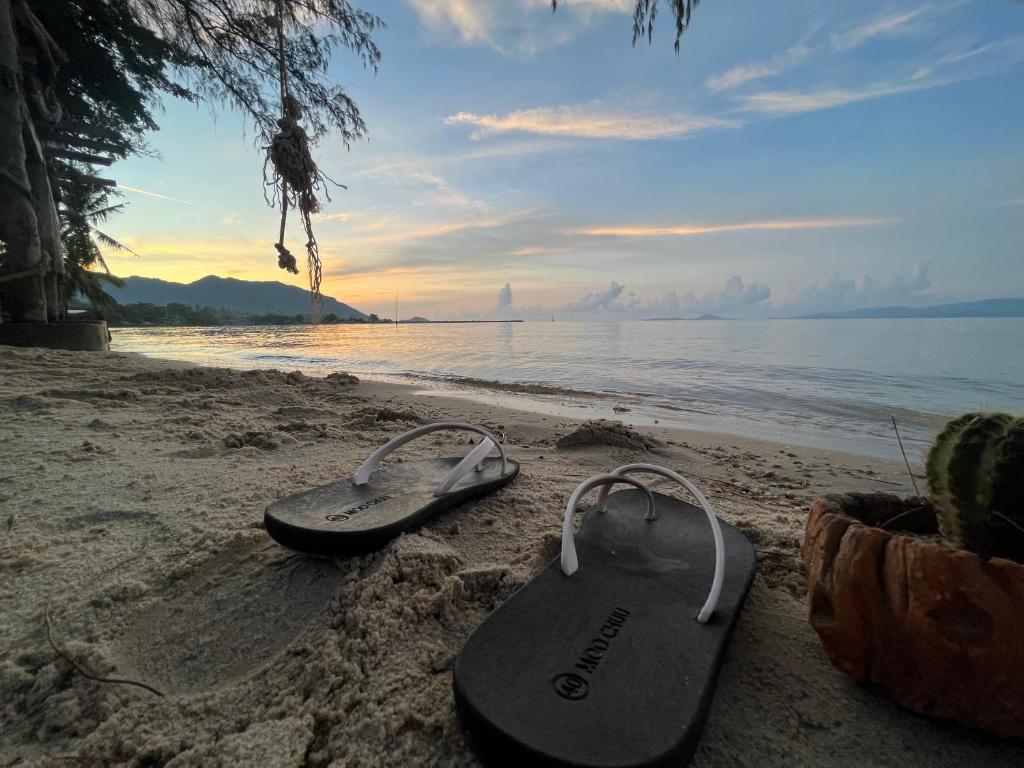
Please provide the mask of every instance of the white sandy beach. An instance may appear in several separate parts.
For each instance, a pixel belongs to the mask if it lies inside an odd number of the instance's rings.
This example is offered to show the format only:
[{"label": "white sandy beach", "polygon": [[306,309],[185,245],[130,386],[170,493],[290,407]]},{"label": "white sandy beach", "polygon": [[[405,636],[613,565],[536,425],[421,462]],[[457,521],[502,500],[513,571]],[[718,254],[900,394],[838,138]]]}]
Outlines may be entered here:
[{"label": "white sandy beach", "polygon": [[[0,765],[255,766],[468,766],[477,762],[452,707],[451,661],[474,626],[556,555],[564,503],[578,481],[628,461],[652,460],[678,469],[703,488],[723,518],[746,532],[759,550],[759,571],[729,652],[695,766],[944,766],[997,768],[1024,765],[1024,748],[916,716],[853,684],[830,664],[806,618],[800,546],[809,500],[823,492],[856,490],[909,491],[902,464],[712,434],[643,427],[647,439],[558,449],[554,443],[580,426],[569,420],[392,384],[360,383],[277,372],[201,369],[119,353],[77,353],[0,348]],[[513,485],[480,502],[458,508],[366,557],[330,562],[291,553],[272,541],[261,528],[264,508],[282,496],[347,475],[371,449],[415,423],[443,418],[481,423],[503,434],[523,472]],[[467,436],[445,432],[403,450],[465,453]],[[131,685],[91,680],[56,655],[47,638],[47,615],[55,644],[92,676],[140,681],[165,695]]]}]

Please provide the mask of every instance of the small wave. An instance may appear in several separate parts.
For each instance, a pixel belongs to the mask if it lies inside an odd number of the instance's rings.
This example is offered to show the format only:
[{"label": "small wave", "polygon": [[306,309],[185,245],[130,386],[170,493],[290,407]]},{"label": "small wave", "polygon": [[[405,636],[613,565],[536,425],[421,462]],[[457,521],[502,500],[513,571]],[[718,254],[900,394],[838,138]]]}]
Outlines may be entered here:
[{"label": "small wave", "polygon": [[614,396],[618,393],[579,389],[548,384],[524,382],[505,382],[472,377],[435,374],[416,371],[405,371],[398,375],[407,378],[434,381],[450,386],[506,392],[520,394],[543,395],[568,395],[593,398]]}]

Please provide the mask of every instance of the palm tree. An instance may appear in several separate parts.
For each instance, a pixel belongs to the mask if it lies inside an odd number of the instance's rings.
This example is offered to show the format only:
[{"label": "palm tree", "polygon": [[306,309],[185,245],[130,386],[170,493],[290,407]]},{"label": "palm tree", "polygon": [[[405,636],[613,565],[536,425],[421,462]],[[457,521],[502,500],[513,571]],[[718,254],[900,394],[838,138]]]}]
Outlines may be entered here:
[{"label": "palm tree", "polygon": [[[660,0],[636,0],[633,17],[633,45],[645,37],[651,41]],[[682,36],[689,27],[693,10],[698,6],[700,0],[664,0],[669,6],[675,18],[676,36],[674,46],[678,53]],[[558,0],[552,0],[553,11],[557,9]]]},{"label": "palm tree", "polygon": [[87,299],[93,308],[101,311],[117,305],[116,299],[104,290],[105,284],[121,288],[124,281],[112,274],[103,256],[101,247],[137,255],[134,251],[99,229],[97,225],[106,221],[110,215],[123,209],[124,203],[110,204],[111,193],[106,187],[79,181],[62,182],[62,219],[61,238],[66,260],[68,298],[79,295]]}]

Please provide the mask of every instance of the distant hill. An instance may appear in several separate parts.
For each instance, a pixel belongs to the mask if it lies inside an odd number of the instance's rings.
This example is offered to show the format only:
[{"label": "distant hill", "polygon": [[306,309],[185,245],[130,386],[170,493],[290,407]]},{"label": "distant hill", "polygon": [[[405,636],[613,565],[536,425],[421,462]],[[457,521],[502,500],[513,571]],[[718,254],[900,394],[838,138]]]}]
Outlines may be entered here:
[{"label": "distant hill", "polygon": [[430,323],[431,321],[426,318],[419,316],[415,316],[398,322],[402,323]]},{"label": "distant hill", "polygon": [[968,302],[918,307],[896,306],[861,309],[834,313],[819,313],[799,316],[791,319],[851,319],[874,318],[934,318],[999,317],[1024,317],[1024,298],[1003,298]]},{"label": "distant hill", "polygon": [[693,321],[727,320],[728,319],[717,315],[708,313],[697,317],[688,318],[684,317],[664,317],[646,318],[650,321],[678,321],[682,320]]},{"label": "distant hill", "polygon": [[[273,313],[287,315],[310,314],[309,293],[304,289],[274,281],[248,281],[210,275],[188,284],[136,276],[125,278],[123,288],[109,288],[109,292],[122,304],[143,303],[162,305],[177,303],[228,310],[249,314]],[[323,311],[325,315],[332,313],[343,319],[366,319],[366,315],[350,306],[331,297],[324,296]]]}]

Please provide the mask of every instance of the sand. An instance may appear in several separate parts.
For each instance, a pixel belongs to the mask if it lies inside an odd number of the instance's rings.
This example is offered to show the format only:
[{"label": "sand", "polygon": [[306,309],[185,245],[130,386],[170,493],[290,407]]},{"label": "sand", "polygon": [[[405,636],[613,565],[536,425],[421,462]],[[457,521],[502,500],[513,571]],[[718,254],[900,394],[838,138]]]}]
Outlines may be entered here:
[{"label": "sand", "polygon": [[[477,763],[453,709],[450,671],[453,657],[476,624],[556,555],[563,505],[578,480],[628,461],[656,461],[680,470],[698,482],[726,520],[745,531],[759,549],[760,570],[730,648],[696,766],[1021,766],[1024,748],[913,715],[851,682],[831,666],[808,624],[799,547],[810,498],[834,490],[907,490],[900,464],[717,435],[655,428],[628,430],[628,413],[606,414],[627,423],[622,429],[585,427],[585,439],[564,439],[581,426],[571,420],[398,385],[281,373],[200,369],[116,353],[0,350],[0,765],[261,766],[465,766]],[[369,556],[345,560],[319,560],[284,551],[261,530],[263,509],[277,498],[349,474],[375,445],[421,421],[443,418],[479,422],[503,434],[523,470],[516,483],[484,501],[452,511]],[[163,697],[136,686],[90,680],[56,655],[46,638],[47,615],[56,645],[91,675],[145,682]],[[442,454],[466,451],[466,436],[447,433],[425,439],[418,449]]]}]

